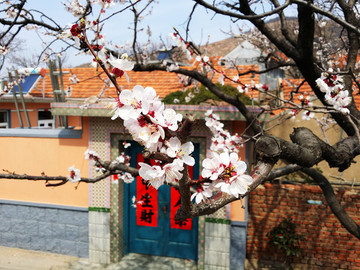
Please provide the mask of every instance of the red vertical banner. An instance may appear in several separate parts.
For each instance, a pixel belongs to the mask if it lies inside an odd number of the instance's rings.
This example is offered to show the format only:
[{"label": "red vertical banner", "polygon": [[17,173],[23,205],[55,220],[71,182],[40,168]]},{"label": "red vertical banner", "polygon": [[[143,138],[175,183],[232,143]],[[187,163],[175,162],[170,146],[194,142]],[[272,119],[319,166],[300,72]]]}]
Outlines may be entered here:
[{"label": "red vertical banner", "polygon": [[[138,176],[136,180],[136,199],[137,203],[136,212],[136,224],[142,226],[157,227],[158,223],[157,221],[158,213],[157,208],[158,210],[158,197],[157,190],[147,183],[147,181]],[[143,162],[143,156],[139,153],[137,157],[137,162]]]},{"label": "red vertical banner", "polygon": [[[184,221],[175,221],[175,215],[180,206],[180,196],[179,191],[174,188],[171,188],[171,192],[170,197],[171,195],[170,222],[170,227],[176,229],[192,230],[192,219],[188,219]],[[188,166],[188,171],[191,178],[193,177],[193,168],[192,166]]]},{"label": "red vertical banner", "polygon": [[174,188],[171,188],[171,200],[170,219],[170,227],[173,229],[178,229],[191,230],[192,228],[192,219],[188,219],[184,221],[175,221],[175,216],[176,212],[180,206],[180,196],[179,191]]}]

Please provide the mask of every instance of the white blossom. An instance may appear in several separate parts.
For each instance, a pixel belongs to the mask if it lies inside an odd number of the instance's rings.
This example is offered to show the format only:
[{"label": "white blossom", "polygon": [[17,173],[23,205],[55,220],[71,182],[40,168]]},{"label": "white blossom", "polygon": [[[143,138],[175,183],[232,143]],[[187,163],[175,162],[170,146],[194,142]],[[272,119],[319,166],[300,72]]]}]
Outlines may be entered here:
[{"label": "white blossom", "polygon": [[74,165],[70,167],[69,166],[68,170],[70,173],[68,177],[68,181],[73,182],[71,183],[75,183],[81,180],[80,171],[79,169],[76,169]]}]

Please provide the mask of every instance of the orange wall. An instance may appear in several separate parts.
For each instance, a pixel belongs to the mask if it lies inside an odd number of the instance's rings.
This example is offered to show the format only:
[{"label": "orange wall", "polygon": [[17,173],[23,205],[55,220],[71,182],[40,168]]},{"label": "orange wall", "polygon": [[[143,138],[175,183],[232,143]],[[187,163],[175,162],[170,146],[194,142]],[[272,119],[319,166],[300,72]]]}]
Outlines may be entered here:
[{"label": "orange wall", "polygon": [[[38,125],[38,109],[50,109],[50,104],[48,103],[33,103],[27,102],[26,104],[29,118],[30,120],[31,127],[37,127]],[[0,103],[0,110],[11,110],[11,128],[13,128],[20,127],[20,123],[18,115],[14,103]],[[76,128],[81,128],[81,117],[69,116],[68,119],[68,124],[69,126],[73,126]],[[23,124],[23,127],[27,128],[28,126],[24,112],[20,112]],[[22,104],[20,103],[19,105],[20,111],[23,110]]]},{"label": "orange wall", "polygon": [[[231,203],[230,212],[230,220],[237,221],[245,221],[245,209],[243,209],[240,201],[236,201]],[[246,122],[242,121],[236,121],[232,122],[232,132],[233,134],[237,133],[240,135],[245,130],[246,126]],[[240,156],[241,160],[246,161],[246,147],[244,146],[240,152]],[[244,201],[244,206],[245,204],[245,198]]]},{"label": "orange wall", "polygon": [[[1,169],[5,169],[18,174],[41,175],[42,172],[50,176],[68,176],[68,167],[73,165],[81,171],[81,176],[88,177],[89,173],[88,165],[88,161],[84,159],[84,153],[88,147],[89,135],[89,123],[88,118],[84,118],[82,139],[35,138],[9,137],[0,137],[0,147],[1,151],[0,158]],[[43,181],[38,182],[32,181],[8,180],[0,179],[0,199],[34,202],[86,207],[88,206],[88,184],[82,183],[78,186],[76,184],[68,183],[62,186],[47,188]]]}]

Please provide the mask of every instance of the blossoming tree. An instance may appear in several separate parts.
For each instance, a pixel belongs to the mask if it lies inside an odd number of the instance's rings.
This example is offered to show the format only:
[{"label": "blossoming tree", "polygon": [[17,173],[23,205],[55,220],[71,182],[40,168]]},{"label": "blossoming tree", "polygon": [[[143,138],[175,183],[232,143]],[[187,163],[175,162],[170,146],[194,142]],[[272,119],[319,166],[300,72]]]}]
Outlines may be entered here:
[{"label": "blossoming tree", "polygon": [[[248,194],[264,181],[296,171],[301,171],[311,177],[322,189],[331,209],[346,229],[360,239],[360,227],[348,216],[335,196],[330,183],[326,177],[312,167],[321,161],[326,161],[329,165],[343,171],[349,168],[360,151],[359,112],[352,96],[359,90],[358,74],[359,28],[359,6],[357,1],[336,0],[331,2],[303,0],[270,1],[214,1],[194,0],[194,8],[205,8],[220,16],[227,16],[234,21],[247,21],[253,25],[252,31],[237,34],[251,40],[260,47],[266,55],[265,59],[274,59],[276,68],[297,68],[322,104],[315,106],[305,97],[300,97],[300,104],[291,100],[280,99],[282,105],[270,109],[289,109],[291,116],[302,111],[305,119],[310,119],[316,113],[328,113],[348,136],[332,145],[317,136],[308,128],[297,128],[290,136],[291,141],[267,134],[258,119],[259,114],[249,111],[238,96],[225,93],[211,78],[212,73],[221,73],[220,84],[225,78],[238,84],[239,92],[255,90],[271,96],[267,86],[247,85],[241,82],[242,73],[238,70],[238,76],[230,79],[226,73],[215,69],[208,57],[198,48],[176,30],[172,35],[174,42],[189,56],[202,64],[193,69],[183,69],[174,63],[170,65],[148,63],[146,53],[140,52],[136,42],[137,32],[137,22],[152,1],[124,1],[106,0],[71,1],[64,5],[79,19],[75,23],[63,27],[52,21],[46,23],[42,20],[37,20],[33,13],[25,8],[26,1],[2,1],[4,15],[0,19],[4,29],[0,34],[0,53],[3,58],[11,47],[11,42],[23,27],[44,28],[84,51],[94,59],[93,64],[104,71],[118,92],[112,118],[121,118],[131,137],[145,147],[144,156],[156,160],[156,164],[139,163],[139,169],[129,167],[129,160],[125,154],[110,162],[101,160],[95,152],[87,151],[86,156],[101,171],[101,175],[93,179],[82,178],[76,168],[69,167],[70,175],[66,177],[57,177],[2,174],[1,178],[47,180],[50,186],[80,181],[92,183],[118,173],[124,182],[130,182],[133,177],[139,175],[155,188],[167,183],[178,188],[181,196],[181,205],[175,218],[181,220],[211,213],[231,202],[240,199]],[[193,166],[195,161],[191,156],[194,146],[188,140],[194,120],[191,116],[184,118],[171,109],[166,109],[156,93],[156,89],[140,86],[121,91],[116,79],[125,76],[128,70],[141,71],[162,70],[179,74],[200,82],[219,98],[236,107],[247,121],[248,135],[233,135],[224,129],[217,115],[210,111],[207,114],[206,124],[214,135],[210,157],[203,160],[202,180],[194,180],[189,177],[187,166]],[[120,11],[132,9],[135,19],[133,50],[131,54],[116,55],[106,48],[105,40],[101,34],[102,24],[109,22],[111,15],[103,19],[104,10],[117,5]],[[255,142],[256,162],[250,172],[245,162],[238,158],[241,145],[245,140]],[[342,42],[335,42],[325,25],[333,25]],[[93,5],[101,5],[99,17],[90,20]],[[273,169],[278,160],[283,160],[289,165]],[[267,18],[275,19],[280,24],[276,30]],[[289,19],[286,14],[296,14],[296,19]],[[267,71],[251,70],[253,74]],[[94,34],[89,42],[89,32]],[[192,13],[188,19],[190,27]]]}]

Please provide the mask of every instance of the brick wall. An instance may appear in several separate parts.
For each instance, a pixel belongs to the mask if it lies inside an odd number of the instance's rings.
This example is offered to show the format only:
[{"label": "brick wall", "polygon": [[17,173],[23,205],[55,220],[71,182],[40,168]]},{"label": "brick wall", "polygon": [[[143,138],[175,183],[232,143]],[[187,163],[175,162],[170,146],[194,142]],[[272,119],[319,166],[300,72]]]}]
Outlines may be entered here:
[{"label": "brick wall", "polygon": [[[294,261],[298,268],[305,269],[360,269],[360,240],[350,234],[345,230],[329,208],[320,188],[316,186],[305,185],[271,184],[266,184],[258,188],[250,195],[249,202],[249,216],[247,250],[247,260],[254,261],[261,266],[273,266],[282,261],[281,254],[273,247],[269,245],[266,235],[272,228],[278,224],[289,215],[293,216],[293,220],[297,225],[297,233],[303,235],[304,239],[301,245],[304,252],[301,258],[296,258]],[[348,214],[360,225],[360,187],[354,187],[352,188],[348,187],[335,188],[335,193]]]}]

